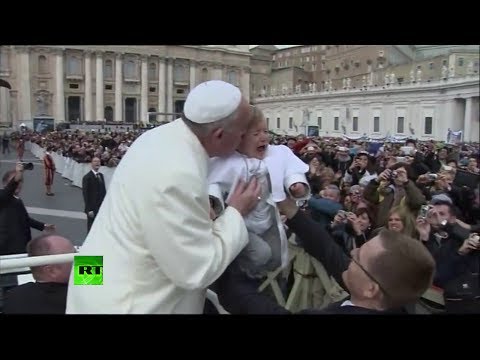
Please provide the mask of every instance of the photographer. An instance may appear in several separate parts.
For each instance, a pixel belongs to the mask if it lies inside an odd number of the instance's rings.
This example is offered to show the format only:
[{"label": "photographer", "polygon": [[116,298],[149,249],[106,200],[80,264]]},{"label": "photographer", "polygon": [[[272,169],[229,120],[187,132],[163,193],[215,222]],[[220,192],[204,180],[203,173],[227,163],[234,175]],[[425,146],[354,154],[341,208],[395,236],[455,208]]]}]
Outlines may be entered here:
[{"label": "photographer", "polygon": [[387,225],[389,210],[395,206],[400,206],[404,207],[415,217],[421,206],[426,203],[425,197],[412,181],[408,179],[407,172],[408,166],[404,163],[397,163],[389,169],[384,170],[377,178],[370,181],[366,187],[363,194],[364,199],[373,204],[377,205],[376,224],[379,227]]},{"label": "photographer", "polygon": [[48,230],[53,231],[56,226],[49,224],[45,224],[31,218],[28,214],[23,202],[18,196],[22,187],[24,166],[19,162],[15,169],[6,172],[3,177],[3,181],[4,189],[0,190],[0,255],[6,255],[22,253],[26,253],[26,245],[31,239],[31,227],[41,231]]},{"label": "photographer", "polygon": [[354,249],[361,247],[365,242],[369,241],[371,230],[373,227],[373,220],[371,215],[366,208],[361,208],[354,213],[340,210],[335,216],[331,225],[327,228],[335,241],[337,242],[347,255]]},{"label": "photographer", "polygon": [[437,201],[429,209],[425,216],[417,217],[417,229],[421,239],[436,261],[436,272],[433,284],[444,289],[445,304],[447,313],[478,313],[480,309],[480,293],[478,276],[480,264],[480,240],[477,234],[469,234],[468,230],[462,228],[456,223],[451,203],[447,201]]},{"label": "photographer", "polygon": [[375,175],[375,172],[370,164],[370,160],[368,152],[360,151],[355,157],[354,161],[350,165],[345,174],[343,180],[349,182],[353,185],[358,185],[363,178],[372,177],[370,176]]}]

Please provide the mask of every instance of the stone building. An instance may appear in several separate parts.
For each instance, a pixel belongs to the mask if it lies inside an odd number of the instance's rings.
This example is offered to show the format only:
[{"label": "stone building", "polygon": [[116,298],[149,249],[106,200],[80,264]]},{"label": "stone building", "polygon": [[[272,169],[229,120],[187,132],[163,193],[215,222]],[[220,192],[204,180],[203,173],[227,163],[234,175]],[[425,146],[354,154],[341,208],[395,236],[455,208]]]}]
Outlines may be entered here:
[{"label": "stone building", "polygon": [[[180,113],[189,90],[200,82],[212,79],[222,79],[239,87],[248,99],[250,87],[250,54],[248,45],[212,45],[190,46],[185,45],[159,46],[0,46],[0,78],[8,83],[11,89],[0,87],[0,125],[17,127],[21,122],[31,127],[35,118],[53,118],[54,123],[69,122],[100,121],[105,120],[132,123],[147,122],[149,118],[148,112]],[[175,116],[170,114],[166,120],[170,120]],[[165,120],[161,115],[156,120]]]}]

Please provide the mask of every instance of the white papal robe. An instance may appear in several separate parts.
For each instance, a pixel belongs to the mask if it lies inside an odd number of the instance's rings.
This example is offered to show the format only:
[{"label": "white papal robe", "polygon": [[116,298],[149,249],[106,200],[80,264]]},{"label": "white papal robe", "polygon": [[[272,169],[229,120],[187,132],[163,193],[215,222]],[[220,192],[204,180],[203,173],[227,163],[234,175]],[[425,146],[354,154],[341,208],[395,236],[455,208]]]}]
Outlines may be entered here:
[{"label": "white papal robe", "polygon": [[208,171],[208,155],[196,137],[181,120],[177,119],[172,123],[150,130],[138,138],[129,149],[116,170],[105,198],[93,225],[78,255],[103,255],[103,286],[84,286],[74,285],[72,271],[67,298],[67,314],[86,314],[97,313],[120,314],[199,314],[203,312],[206,288],[218,278],[248,242],[248,234],[242,217],[238,211],[230,207],[213,223],[209,218]]}]

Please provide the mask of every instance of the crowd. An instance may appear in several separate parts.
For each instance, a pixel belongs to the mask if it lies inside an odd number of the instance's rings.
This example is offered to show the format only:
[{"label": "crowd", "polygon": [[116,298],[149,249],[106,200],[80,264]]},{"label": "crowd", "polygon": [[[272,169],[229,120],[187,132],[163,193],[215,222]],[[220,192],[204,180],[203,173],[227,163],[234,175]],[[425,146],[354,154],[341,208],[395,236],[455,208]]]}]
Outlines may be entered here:
[{"label": "crowd", "polygon": [[[116,313],[198,313],[205,303],[204,290],[210,286],[217,291],[221,304],[231,313],[289,313],[270,299],[258,293],[258,270],[253,275],[237,264],[239,258],[248,258],[250,267],[259,251],[251,245],[269,242],[262,256],[283,256],[270,233],[282,214],[283,228],[296,234],[296,243],[324,265],[326,270],[350,294],[350,298],[325,312],[376,313],[401,309],[418,299],[431,284],[443,289],[447,312],[480,312],[480,245],[479,144],[452,145],[434,141],[422,142],[410,139],[402,143],[373,143],[344,139],[299,136],[295,137],[278,136],[267,131],[262,111],[248,105],[236,88],[216,81],[201,85],[189,95],[182,118],[144,133],[138,130],[124,133],[110,133],[57,131],[44,134],[26,132],[18,136],[17,142],[30,141],[80,162],[92,162],[92,172],[97,157],[103,166],[118,167],[102,206],[95,212],[91,230],[82,248],[83,253],[108,253],[109,271],[103,287],[68,287],[67,313],[111,312]],[[247,175],[238,180],[233,172],[224,166],[229,191],[218,195],[224,203],[215,211],[213,197],[206,190],[211,177],[212,162],[209,158],[226,159]],[[162,165],[152,167],[150,154],[176,154],[162,158]],[[259,224],[265,225],[261,231],[254,228]],[[135,267],[135,279],[129,266]],[[292,167],[297,174],[287,174]],[[279,163],[283,173],[277,174]],[[279,185],[282,195],[277,197]]]},{"label": "crowd", "polygon": [[23,157],[25,142],[30,141],[45,149],[49,148],[52,151],[60,155],[71,158],[80,163],[90,163],[94,157],[98,157],[101,161],[101,166],[116,167],[131,145],[145,130],[139,129],[125,132],[102,132],[96,131],[66,130],[47,132],[40,134],[36,132],[26,130],[22,132],[17,132],[12,134],[12,138],[15,142],[19,160]]}]

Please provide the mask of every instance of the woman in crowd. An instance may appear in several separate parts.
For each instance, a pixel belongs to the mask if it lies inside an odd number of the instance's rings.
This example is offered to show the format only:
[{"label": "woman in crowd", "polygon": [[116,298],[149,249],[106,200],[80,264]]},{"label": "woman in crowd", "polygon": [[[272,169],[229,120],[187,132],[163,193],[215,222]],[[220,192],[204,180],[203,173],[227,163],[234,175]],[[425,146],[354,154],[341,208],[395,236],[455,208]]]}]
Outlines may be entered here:
[{"label": "woman in crowd", "polygon": [[342,247],[346,254],[350,254],[352,250],[359,247],[364,243],[371,238],[370,234],[374,224],[372,216],[366,208],[361,208],[354,213],[341,211],[336,215],[332,224],[327,228],[337,243]]},{"label": "woman in crowd", "polygon": [[387,228],[389,230],[402,233],[403,234],[413,238],[418,238],[416,227],[415,219],[405,208],[400,206],[396,206],[389,211],[387,225],[383,227],[378,228],[373,231],[371,237],[376,236],[383,228]]}]

